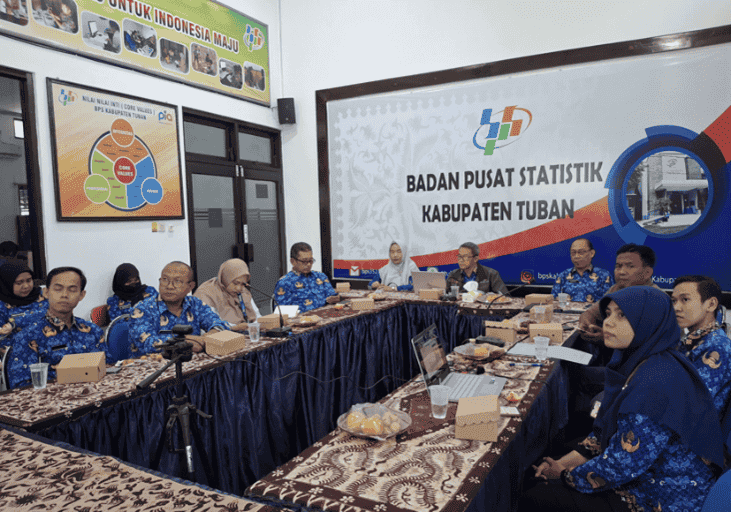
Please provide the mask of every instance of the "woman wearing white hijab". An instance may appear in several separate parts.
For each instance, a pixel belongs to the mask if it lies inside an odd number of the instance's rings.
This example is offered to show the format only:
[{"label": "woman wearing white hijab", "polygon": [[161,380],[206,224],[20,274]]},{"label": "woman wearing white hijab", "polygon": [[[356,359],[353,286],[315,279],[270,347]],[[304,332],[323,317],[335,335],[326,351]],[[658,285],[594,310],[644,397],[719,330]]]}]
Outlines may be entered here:
[{"label": "woman wearing white hijab", "polygon": [[379,272],[368,285],[375,289],[382,289],[385,291],[413,291],[412,276],[412,272],[419,270],[418,266],[407,256],[406,249],[393,240],[389,247],[389,263],[378,271]]},{"label": "woman wearing white hijab", "polygon": [[220,266],[218,276],[203,283],[196,291],[194,295],[216,310],[219,316],[230,324],[232,330],[237,331],[247,330],[248,322],[252,322],[261,316],[257,307],[247,286],[250,279],[250,273],[247,265],[242,259],[229,259]]}]

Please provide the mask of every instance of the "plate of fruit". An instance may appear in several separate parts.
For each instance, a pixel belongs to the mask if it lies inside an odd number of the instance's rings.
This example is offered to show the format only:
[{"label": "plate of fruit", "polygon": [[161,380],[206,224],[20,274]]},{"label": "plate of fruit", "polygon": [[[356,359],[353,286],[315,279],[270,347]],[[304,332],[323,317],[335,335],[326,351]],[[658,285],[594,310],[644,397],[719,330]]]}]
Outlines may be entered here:
[{"label": "plate of fruit", "polygon": [[411,418],[407,413],[387,407],[381,404],[364,403],[353,405],[349,411],[339,417],[337,423],[340,428],[354,436],[379,440],[385,440],[404,432],[412,423]]}]

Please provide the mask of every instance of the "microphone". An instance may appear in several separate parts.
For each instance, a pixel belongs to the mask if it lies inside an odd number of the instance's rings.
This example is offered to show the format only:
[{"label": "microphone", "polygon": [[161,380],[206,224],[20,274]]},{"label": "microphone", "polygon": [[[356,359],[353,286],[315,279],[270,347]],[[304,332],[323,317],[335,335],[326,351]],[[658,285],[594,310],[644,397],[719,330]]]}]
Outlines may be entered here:
[{"label": "microphone", "polygon": [[[280,322],[280,327],[275,328],[267,330],[267,336],[274,338],[287,338],[291,333],[293,329],[289,326],[285,326],[281,308],[278,308],[279,304],[273,294],[272,299],[276,305],[279,312]],[[253,287],[249,283],[244,283],[244,285],[247,289],[256,291],[266,296],[270,296],[265,292]]]}]

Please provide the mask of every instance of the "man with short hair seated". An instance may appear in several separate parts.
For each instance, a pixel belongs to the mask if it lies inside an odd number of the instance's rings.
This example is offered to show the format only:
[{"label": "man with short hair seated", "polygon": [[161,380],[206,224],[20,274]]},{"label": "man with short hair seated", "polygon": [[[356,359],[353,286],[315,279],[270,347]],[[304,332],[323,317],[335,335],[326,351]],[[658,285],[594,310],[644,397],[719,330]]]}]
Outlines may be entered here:
[{"label": "man with short hair seated", "polygon": [[104,352],[108,364],[112,363],[102,329],[95,325],[73,315],[73,310],[84,297],[87,280],[82,271],[74,267],[59,267],[49,272],[46,281],[45,295],[48,300],[48,310],[44,313],[38,313],[38,320],[8,339],[12,344],[12,351],[9,355],[8,374],[10,388],[27,385],[31,382],[29,365],[38,362],[49,363],[48,380],[55,378],[56,367],[65,355],[96,352]]},{"label": "man with short hair seated", "polygon": [[507,295],[508,291],[498,271],[482,265],[478,263],[480,250],[478,245],[471,242],[466,242],[461,245],[458,250],[458,268],[449,273],[447,277],[447,286],[448,290],[452,286],[460,286],[460,291],[464,291],[464,285],[468,282],[473,281],[477,282],[479,290],[487,293],[492,292]]},{"label": "man with short hair seated", "polygon": [[569,295],[570,300],[578,302],[594,302],[603,297],[614,283],[613,279],[609,271],[598,267],[594,267],[592,261],[595,254],[593,244],[587,238],[579,238],[572,243],[570,249],[570,257],[574,266],[564,271],[559,274],[552,289],[552,295],[557,298],[559,293],[565,293]]},{"label": "man with short hair seated", "polygon": [[162,343],[171,338],[173,327],[179,325],[190,325],[193,330],[188,340],[193,342],[193,352],[200,352],[206,347],[201,335],[220,330],[228,330],[228,324],[219,317],[214,310],[199,299],[189,295],[195,286],[192,269],[185,263],[177,261],[170,263],[163,268],[159,282],[159,297],[150,297],[137,303],[130,315],[130,325],[129,330],[130,350],[136,357],[158,351],[154,344]]},{"label": "man with short hair seated", "polygon": [[731,341],[717,322],[716,316],[722,294],[719,284],[710,277],[699,275],[684,275],[674,281],[672,300],[679,326],[688,331],[681,338],[680,351],[692,362],[711,393],[715,406],[719,413],[723,413],[731,395]]},{"label": "man with short hair seated", "polygon": [[312,271],[314,260],[311,246],[303,241],[293,244],[290,251],[292,270],[278,281],[275,287],[275,301],[281,305],[298,305],[300,313],[321,307],[327,304],[333,304],[339,301],[340,297],[334,289],[329,280],[322,272]]},{"label": "man with short hair seated", "polygon": [[[652,277],[656,260],[655,252],[648,246],[631,243],[624,245],[617,250],[614,274],[615,284],[605,293],[612,293],[630,286],[650,286],[660,289],[652,281]],[[602,318],[597,302],[580,315],[579,327],[582,331],[583,338],[595,343],[600,343],[603,338],[602,331]]]}]

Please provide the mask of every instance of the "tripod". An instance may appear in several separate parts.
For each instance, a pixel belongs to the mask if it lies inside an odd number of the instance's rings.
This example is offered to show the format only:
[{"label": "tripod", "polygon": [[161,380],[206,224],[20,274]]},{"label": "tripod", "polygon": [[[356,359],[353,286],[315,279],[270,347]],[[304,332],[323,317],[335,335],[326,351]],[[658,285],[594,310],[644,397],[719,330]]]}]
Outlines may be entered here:
[{"label": "tripod", "polygon": [[[168,442],[168,452],[173,453],[184,453],[187,466],[188,480],[194,481],[194,471],[190,422],[190,413],[195,413],[205,419],[210,419],[211,416],[199,410],[188,401],[188,397],[184,393],[182,373],[182,363],[191,361],[193,344],[185,340],[185,334],[192,334],[192,327],[188,325],[173,326],[174,336],[160,347],[163,357],[169,361],[164,366],[147,377],[137,385],[137,389],[143,389],[147,387],[172,365],[175,364],[176,372],[175,380],[177,390],[172,404],[166,409],[166,434]],[[178,421],[182,432],[184,448],[176,449],[173,445],[173,428]]]}]

